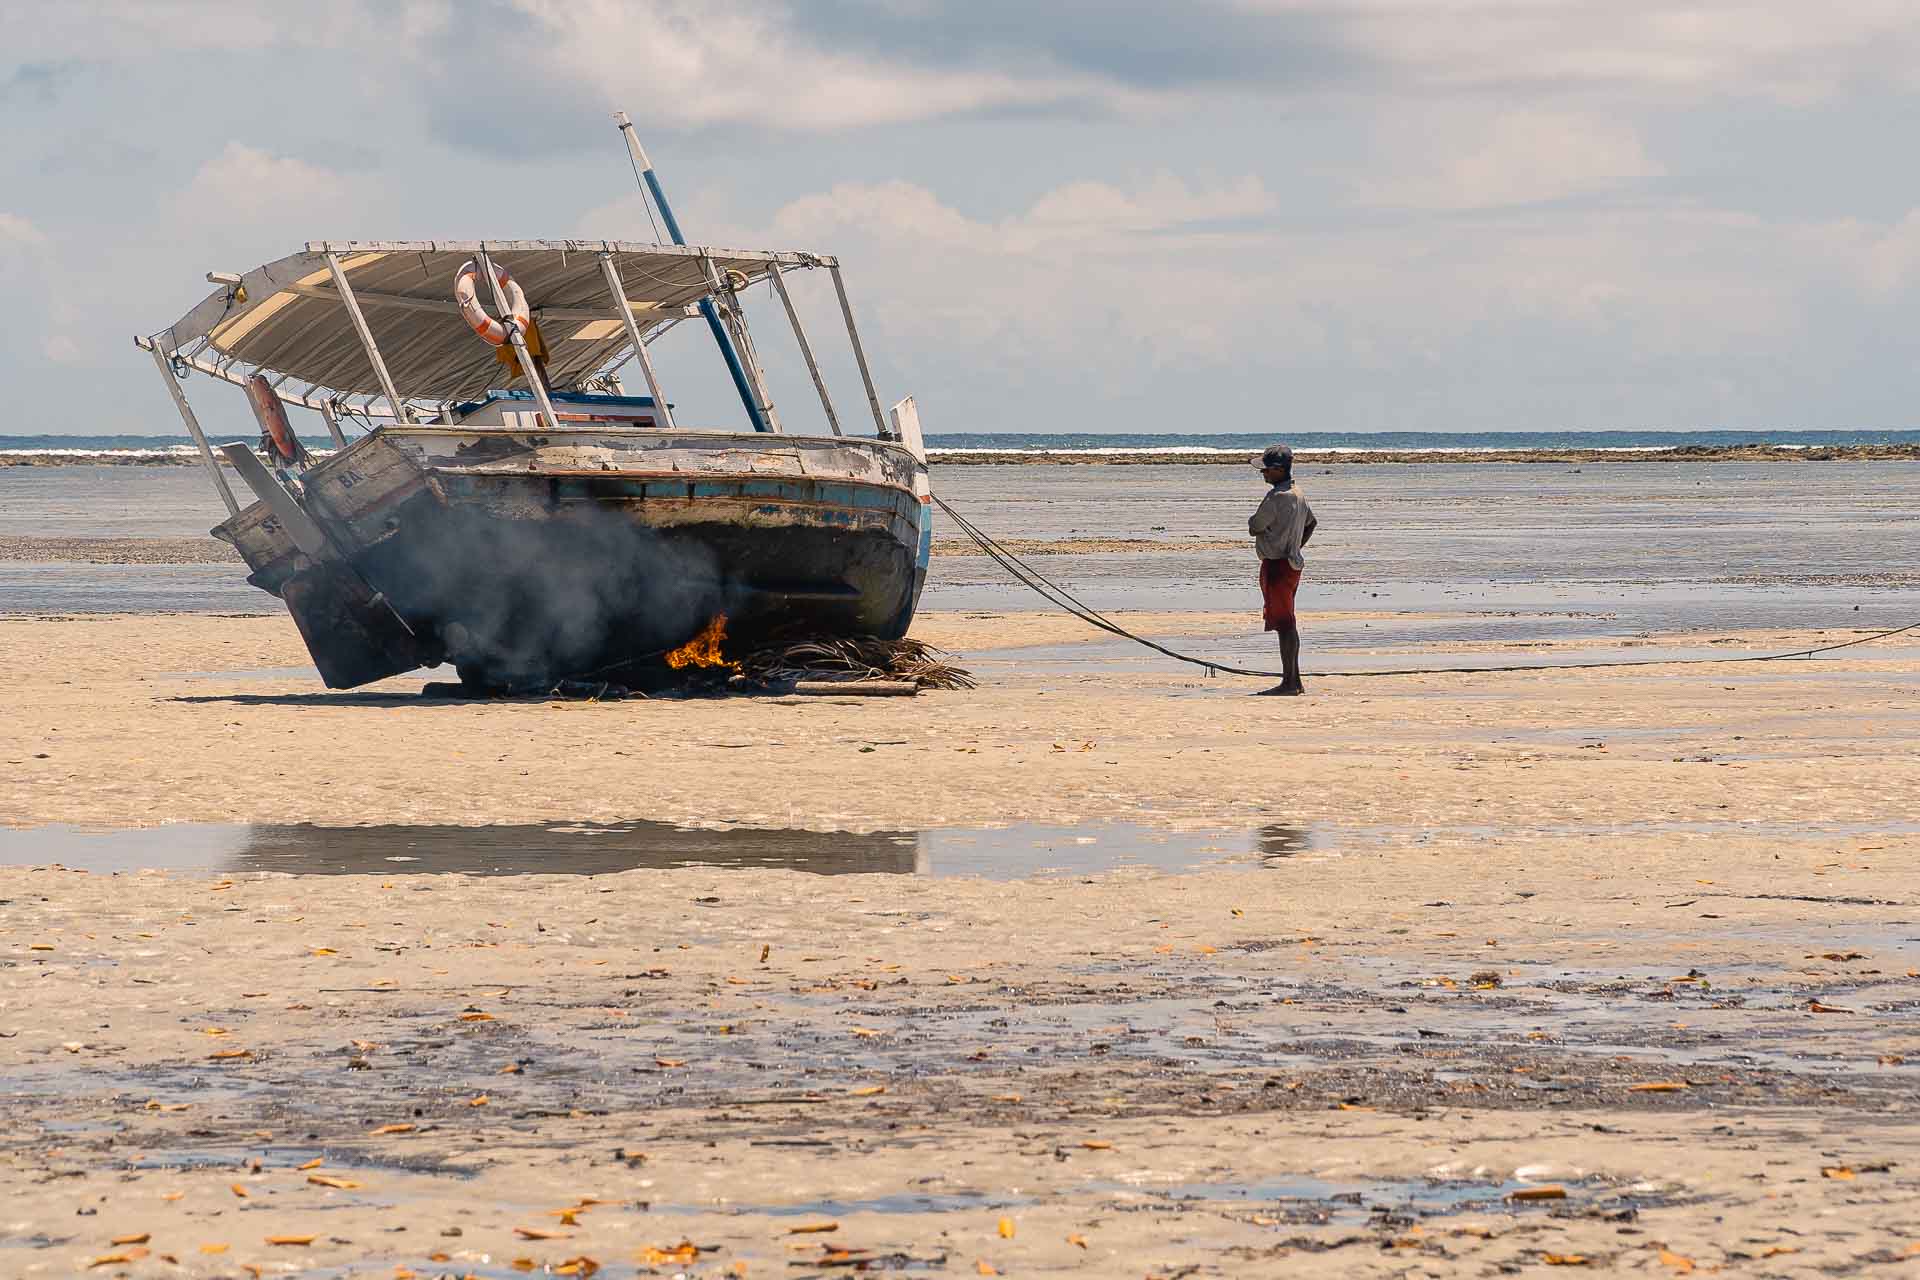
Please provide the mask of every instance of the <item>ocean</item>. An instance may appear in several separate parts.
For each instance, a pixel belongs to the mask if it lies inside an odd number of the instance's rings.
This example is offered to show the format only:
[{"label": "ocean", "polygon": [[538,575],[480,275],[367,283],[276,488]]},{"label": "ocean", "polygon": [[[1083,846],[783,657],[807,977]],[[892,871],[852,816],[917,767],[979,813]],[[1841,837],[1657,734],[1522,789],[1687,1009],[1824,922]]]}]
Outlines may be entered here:
[{"label": "ocean", "polygon": [[[1722,448],[1744,446],[1804,448],[1881,445],[1920,446],[1920,429],[1772,430],[1664,430],[1429,432],[1352,432],[1296,431],[1278,433],[936,433],[926,437],[930,451],[956,454],[1026,452],[1148,455],[1160,452],[1255,453],[1279,438],[1299,450],[1426,452],[1569,450],[1644,450],[1689,447]],[[115,455],[193,454],[195,448],[186,436],[82,435],[0,435],[0,454],[65,454],[79,460]],[[321,452],[332,448],[327,437],[304,437],[307,447]]]},{"label": "ocean", "polygon": [[[1656,459],[1629,463],[1300,464],[1296,472],[1320,519],[1300,600],[1306,615],[1344,613],[1309,627],[1316,668],[1365,665],[1382,645],[1535,644],[1572,637],[1616,641],[1629,656],[1646,634],[1893,627],[1920,620],[1920,460],[1797,464]],[[1029,555],[1029,562],[1097,608],[1244,615],[1245,632],[1195,641],[1208,657],[1244,665],[1270,660],[1273,639],[1261,633],[1245,519],[1264,488],[1250,468],[1139,463],[1129,466],[935,465],[934,491],[992,535],[1032,542],[1102,539],[1131,541],[1128,548]],[[0,541],[88,538],[202,538],[224,513],[200,468],[96,465],[0,468]],[[87,612],[277,612],[278,601],[246,585],[241,564],[83,564],[32,551],[0,558],[0,614]],[[964,554],[960,533],[936,515],[937,548],[923,608],[991,613],[1048,607],[982,556]],[[1027,654],[1034,662],[1162,662],[1144,651],[1103,639],[1071,656]]]}]

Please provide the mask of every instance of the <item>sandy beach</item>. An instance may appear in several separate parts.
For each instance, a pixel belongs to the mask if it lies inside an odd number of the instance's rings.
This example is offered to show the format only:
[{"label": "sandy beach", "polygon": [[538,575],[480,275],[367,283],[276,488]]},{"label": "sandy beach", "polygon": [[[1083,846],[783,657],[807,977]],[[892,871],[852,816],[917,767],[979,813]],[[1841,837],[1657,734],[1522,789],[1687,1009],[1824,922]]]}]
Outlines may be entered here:
[{"label": "sandy beach", "polygon": [[[394,1274],[606,1274],[839,1275],[857,1262],[948,1274],[1469,1275],[1570,1265],[1651,1274],[1844,1272],[1920,1254],[1912,1010],[1920,999],[1917,661],[1865,645],[1815,662],[1319,680],[1304,701],[1242,697],[1260,682],[1061,659],[1095,634],[1056,614],[926,615],[916,633],[961,655],[983,688],[907,699],[428,702],[416,676],[345,694],[319,688],[284,617],[89,617],[0,619],[11,682],[0,737],[0,813],[9,824],[681,822],[857,832],[1040,822],[1299,833],[1267,855],[1009,880],[690,867],[580,877],[152,871],[1,870],[0,1101],[8,1126],[0,1248],[16,1274]],[[1247,626],[1234,614],[1131,616],[1146,633],[1205,638]],[[1755,653],[1849,638],[1835,631],[1715,636],[1728,653]],[[1591,641],[1530,650],[1531,661],[1576,660]]]}]

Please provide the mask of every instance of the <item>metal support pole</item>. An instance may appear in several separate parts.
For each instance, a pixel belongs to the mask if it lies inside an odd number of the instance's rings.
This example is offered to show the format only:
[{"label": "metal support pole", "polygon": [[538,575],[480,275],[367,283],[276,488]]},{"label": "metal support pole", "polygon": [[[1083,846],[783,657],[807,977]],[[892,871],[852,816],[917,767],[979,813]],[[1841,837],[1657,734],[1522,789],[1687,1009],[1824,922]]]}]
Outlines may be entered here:
[{"label": "metal support pole", "polygon": [[822,375],[777,263],[769,263],[771,277],[788,317],[802,355],[815,386],[832,433],[835,437],[843,434]]},{"label": "metal support pole", "polygon": [[331,400],[326,400],[322,402],[320,411],[336,448],[345,448],[347,443],[338,419],[338,415]]},{"label": "metal support pole", "polygon": [[167,386],[189,434],[194,441],[231,517],[238,515],[241,509],[213,454],[199,423],[175,375],[170,362],[156,340],[149,349]]},{"label": "metal support pole", "polygon": [[340,295],[376,375],[391,406],[396,423],[403,424],[411,421],[336,254],[328,250],[325,256],[334,286]]},{"label": "metal support pole", "polygon": [[891,434],[882,415],[872,377],[857,331],[848,296],[845,289],[840,268],[836,263],[830,271],[855,358],[864,386],[878,434],[882,438],[890,438]]},{"label": "metal support pole", "polygon": [[[734,384],[755,430],[765,432],[772,430],[762,413],[761,408],[711,296],[701,298],[698,306],[723,356]],[[626,113],[622,111],[614,113],[636,168],[640,171],[643,183],[651,193],[674,244],[684,246],[686,242],[655,172]]]},{"label": "metal support pole", "polygon": [[746,327],[738,294],[722,276],[710,258],[703,255],[702,259],[710,285],[714,288],[716,296],[725,298],[724,319],[752,386],[754,397],[768,430],[777,433],[781,430],[764,374]]},{"label": "metal support pole", "polygon": [[536,402],[550,429],[557,431],[560,427],[559,419],[553,408],[542,373],[535,364],[519,325],[512,320],[505,295],[500,285],[489,254],[482,248],[477,255],[481,271],[490,282],[496,305]]},{"label": "metal support pole", "polygon": [[599,256],[605,280],[640,365],[652,399],[665,427],[670,430],[675,428],[671,410],[662,391],[623,285],[610,253],[602,252]]}]

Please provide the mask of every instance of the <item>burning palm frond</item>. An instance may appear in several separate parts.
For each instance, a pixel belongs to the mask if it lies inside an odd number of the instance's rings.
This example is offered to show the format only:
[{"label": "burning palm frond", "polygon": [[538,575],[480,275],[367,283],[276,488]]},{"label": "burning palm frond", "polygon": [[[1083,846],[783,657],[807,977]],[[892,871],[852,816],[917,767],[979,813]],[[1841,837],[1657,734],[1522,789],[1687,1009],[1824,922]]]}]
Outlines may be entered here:
[{"label": "burning palm frond", "polygon": [[867,638],[807,640],[763,648],[745,657],[740,664],[743,676],[763,684],[824,679],[911,681],[923,689],[962,690],[978,687],[972,674],[950,661],[942,651],[915,639],[890,640]]}]

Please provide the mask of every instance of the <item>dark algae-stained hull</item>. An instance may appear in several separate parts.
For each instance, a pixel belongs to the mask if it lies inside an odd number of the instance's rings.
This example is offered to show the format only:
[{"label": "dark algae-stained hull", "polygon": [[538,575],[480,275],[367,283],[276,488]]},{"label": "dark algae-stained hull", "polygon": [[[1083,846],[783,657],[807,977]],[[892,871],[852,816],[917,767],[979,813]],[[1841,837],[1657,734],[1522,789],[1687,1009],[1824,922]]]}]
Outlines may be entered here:
[{"label": "dark algae-stained hull", "polygon": [[787,635],[900,637],[909,625],[924,580],[930,536],[925,468],[909,449],[885,442],[654,430],[487,431],[454,427],[396,427],[375,432],[303,475],[304,505],[339,551],[338,559],[306,555],[259,503],[214,531],[238,547],[253,571],[250,581],[286,600],[328,685],[345,688],[446,659],[471,683],[515,687],[653,662],[725,614],[729,644],[744,646]]}]

